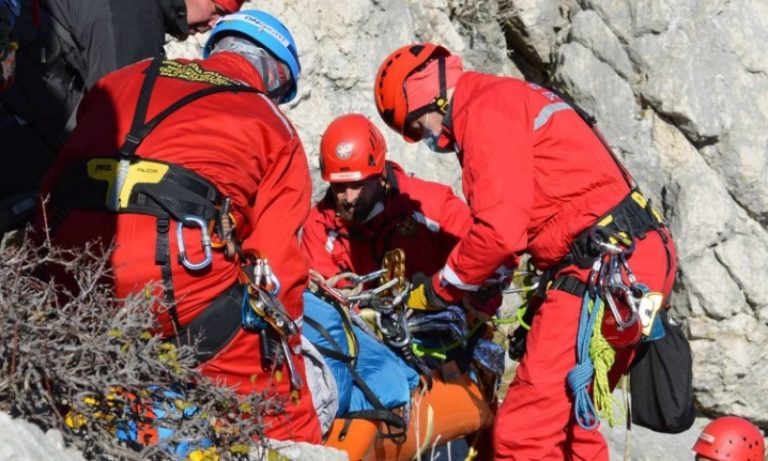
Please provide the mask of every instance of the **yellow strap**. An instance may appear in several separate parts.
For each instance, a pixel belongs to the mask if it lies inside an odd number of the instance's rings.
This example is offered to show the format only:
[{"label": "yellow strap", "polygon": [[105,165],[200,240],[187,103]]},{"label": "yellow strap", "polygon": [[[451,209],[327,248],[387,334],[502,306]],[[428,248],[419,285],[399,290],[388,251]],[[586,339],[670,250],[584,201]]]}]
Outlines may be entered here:
[{"label": "yellow strap", "polygon": [[[119,198],[119,208],[125,208],[128,204],[133,187],[138,184],[159,184],[169,169],[169,165],[157,162],[143,160],[129,164],[127,174],[125,180],[120,189],[117,193]],[[109,201],[114,193],[113,188],[116,187],[118,167],[118,160],[109,158],[94,158],[87,161],[87,168],[88,176],[96,180],[104,181],[108,183],[108,189],[105,199],[107,207],[110,205]]]}]

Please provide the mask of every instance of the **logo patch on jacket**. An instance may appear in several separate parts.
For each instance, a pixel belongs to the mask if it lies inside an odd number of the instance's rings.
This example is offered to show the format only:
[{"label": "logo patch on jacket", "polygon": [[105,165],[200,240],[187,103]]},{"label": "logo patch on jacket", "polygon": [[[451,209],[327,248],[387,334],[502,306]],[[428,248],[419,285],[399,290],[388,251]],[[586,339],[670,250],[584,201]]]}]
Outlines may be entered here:
[{"label": "logo patch on jacket", "polygon": [[230,86],[239,85],[238,82],[220,73],[211,71],[204,70],[199,64],[192,62],[186,64],[171,60],[167,60],[162,63],[158,74],[164,77],[175,78],[187,81],[194,82],[207,83],[212,85],[225,86]]}]

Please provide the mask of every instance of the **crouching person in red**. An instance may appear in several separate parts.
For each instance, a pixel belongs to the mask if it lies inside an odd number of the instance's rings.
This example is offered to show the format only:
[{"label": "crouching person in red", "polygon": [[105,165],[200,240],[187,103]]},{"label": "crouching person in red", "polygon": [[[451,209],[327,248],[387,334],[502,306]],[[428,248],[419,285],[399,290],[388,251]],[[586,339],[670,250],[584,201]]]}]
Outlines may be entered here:
[{"label": "crouching person in red", "polygon": [[[598,135],[585,115],[552,91],[518,79],[464,71],[459,57],[442,47],[427,43],[404,46],[383,60],[374,85],[377,108],[384,121],[408,142],[425,141],[432,151],[457,153],[462,166],[463,189],[474,218],[470,229],[452,251],[445,265],[424,286],[425,295],[419,301],[454,302],[468,291],[474,291],[508,257],[527,251],[534,266],[545,273],[544,287],[549,287],[533,318],[524,355],[497,417],[494,432],[495,459],[526,460],[608,460],[607,446],[599,430],[589,391],[595,373],[587,353],[593,330],[600,330],[616,352],[605,388],[612,388],[629,366],[641,336],[652,337],[656,311],[666,304],[676,273],[675,249],[669,231],[626,171]],[[597,323],[598,313],[602,313],[603,323]]]},{"label": "crouching person in red", "polygon": [[469,228],[470,222],[469,208],[447,186],[423,180],[407,175],[399,165],[385,159],[387,148],[383,136],[373,123],[362,114],[347,114],[337,118],[328,126],[321,139],[320,152],[322,178],[330,184],[325,197],[313,207],[304,227],[302,243],[312,268],[326,278],[349,270],[361,275],[380,269],[385,252],[395,249],[402,249],[406,258],[406,276],[409,280],[418,272],[432,274],[442,266],[451,250]]},{"label": "crouching person in red", "polygon": [[[290,101],[296,93],[300,70],[297,51],[291,34],[278,19],[261,11],[245,11],[221,18],[213,30],[201,60],[145,60],[105,76],[88,94],[79,109],[78,125],[43,182],[42,197],[50,196],[45,221],[38,219],[38,226],[48,225],[55,244],[73,248],[90,241],[115,242],[111,258],[116,294],[120,298],[143,289],[151,281],[162,281],[159,295],[170,308],[156,311],[164,336],[183,340],[202,332],[204,339],[199,352],[201,373],[236,389],[241,394],[261,392],[285,401],[283,413],[265,416],[266,433],[270,438],[320,443],[321,433],[306,381],[304,363],[299,350],[303,292],[307,283],[308,265],[299,245],[298,232],[309,210],[311,185],[305,152],[296,131],[276,105]],[[273,312],[255,320],[241,317],[246,282],[250,282],[251,296],[276,294]],[[271,335],[272,347],[259,345],[262,335]],[[267,370],[276,366],[284,380]],[[284,357],[281,365],[274,365],[278,355]]]}]

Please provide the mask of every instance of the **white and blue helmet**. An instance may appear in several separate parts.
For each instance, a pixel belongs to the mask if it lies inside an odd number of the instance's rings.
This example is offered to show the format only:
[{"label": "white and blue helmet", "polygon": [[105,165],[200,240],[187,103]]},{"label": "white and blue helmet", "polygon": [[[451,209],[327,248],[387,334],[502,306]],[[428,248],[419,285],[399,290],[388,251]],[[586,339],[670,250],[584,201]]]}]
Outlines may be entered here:
[{"label": "white and blue helmet", "polygon": [[288,102],[296,96],[298,83],[301,70],[295,40],[284,24],[275,17],[265,12],[257,10],[246,10],[222,17],[215,25],[203,49],[203,57],[207,58],[218,40],[227,35],[234,33],[253,41],[268,51],[278,59],[287,65],[290,71],[292,83],[290,88],[282,99],[282,103]]}]

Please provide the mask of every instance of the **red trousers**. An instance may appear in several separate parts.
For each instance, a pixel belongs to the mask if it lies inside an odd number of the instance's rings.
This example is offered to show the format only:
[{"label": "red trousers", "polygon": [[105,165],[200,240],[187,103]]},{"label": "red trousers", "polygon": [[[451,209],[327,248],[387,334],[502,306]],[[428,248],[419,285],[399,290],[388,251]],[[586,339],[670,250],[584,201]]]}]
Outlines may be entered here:
[{"label": "red trousers", "polygon": [[[530,460],[543,461],[566,460],[604,461],[609,459],[607,445],[599,430],[587,431],[576,424],[573,415],[573,398],[566,384],[566,375],[576,364],[576,341],[582,299],[564,291],[550,290],[535,316],[527,337],[526,351],[520,363],[515,377],[497,414],[493,431],[495,460]],[[628,261],[639,282],[668,297],[673,285],[676,271],[676,251],[667,230],[661,230],[668,236],[666,245],[657,232],[649,232],[645,239],[638,241],[634,252]],[[634,356],[635,347],[617,349],[614,365],[608,374],[612,389],[627,370]],[[561,271],[559,275],[574,275],[584,282],[589,271],[570,266]],[[611,315],[606,307],[606,315]]]}]

